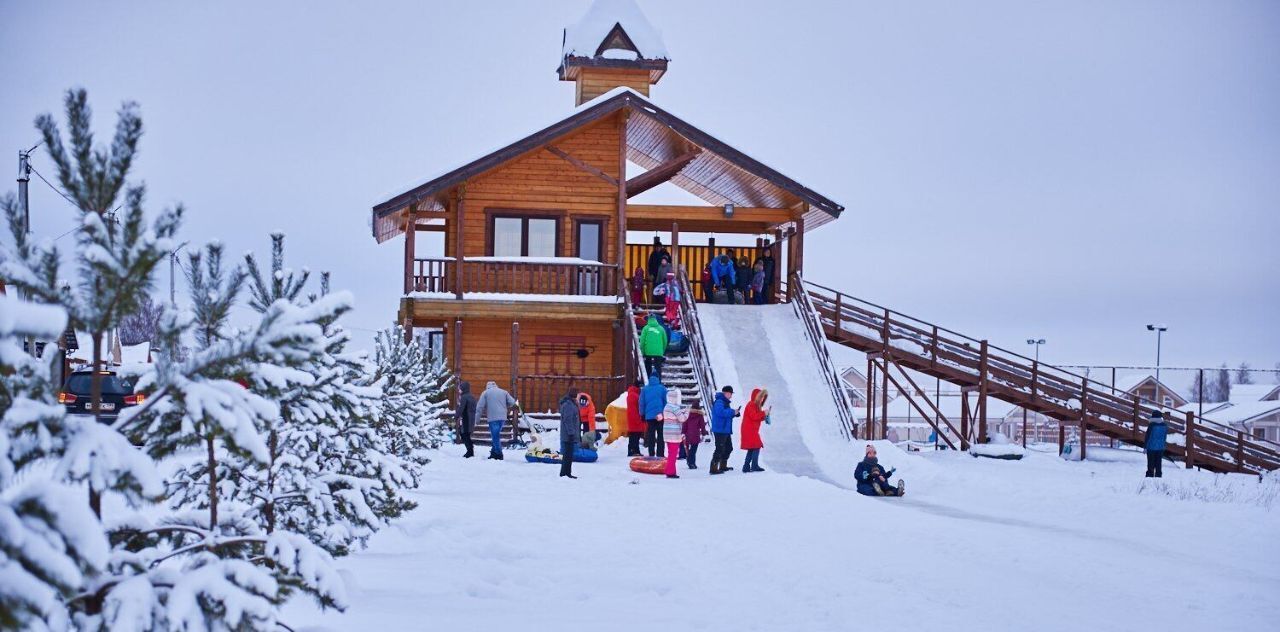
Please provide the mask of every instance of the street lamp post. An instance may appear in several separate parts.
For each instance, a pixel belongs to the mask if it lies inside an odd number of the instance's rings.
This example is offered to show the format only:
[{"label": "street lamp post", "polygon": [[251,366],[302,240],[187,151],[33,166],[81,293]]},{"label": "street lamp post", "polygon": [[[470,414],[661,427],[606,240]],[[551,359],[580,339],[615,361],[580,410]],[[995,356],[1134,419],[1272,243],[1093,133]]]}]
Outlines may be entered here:
[{"label": "street lamp post", "polygon": [[1161,359],[1162,334],[1168,330],[1168,326],[1163,324],[1148,324],[1146,327],[1148,331],[1154,331],[1157,335],[1157,346],[1156,369],[1155,378],[1156,382],[1155,391],[1156,407],[1161,407],[1163,402],[1159,390],[1161,387],[1160,377]]},{"label": "street lamp post", "polygon": [[1027,339],[1027,345],[1034,345],[1035,349],[1035,353],[1034,356],[1037,363],[1038,363],[1038,357],[1040,346],[1046,343],[1046,339],[1040,338],[1038,339]]}]

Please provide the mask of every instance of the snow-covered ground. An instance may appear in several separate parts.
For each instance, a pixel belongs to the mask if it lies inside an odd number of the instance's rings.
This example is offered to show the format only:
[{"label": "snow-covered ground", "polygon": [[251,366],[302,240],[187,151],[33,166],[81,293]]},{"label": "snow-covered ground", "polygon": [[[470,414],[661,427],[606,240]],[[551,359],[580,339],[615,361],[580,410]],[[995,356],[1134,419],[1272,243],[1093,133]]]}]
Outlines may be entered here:
[{"label": "snow-covered ground", "polygon": [[[459,447],[446,446],[413,497],[421,506],[373,538],[367,550],[340,560],[353,605],[347,613],[322,613],[306,603],[289,604],[285,620],[299,630],[501,629],[613,630],[670,629],[740,630],[957,629],[1077,630],[1084,619],[1092,630],[1260,630],[1274,625],[1274,594],[1280,583],[1280,515],[1251,502],[1208,502],[1137,490],[1144,484],[1140,463],[1069,461],[1031,450],[1021,462],[978,459],[952,452],[906,453],[880,443],[881,461],[897,467],[909,485],[906,499],[869,499],[828,482],[776,472],[708,476],[705,469],[684,471],[679,481],[629,472],[622,443],[602,449],[600,462],[575,466],[581,480],[559,479],[556,466],[525,463],[516,450],[503,462],[461,459]],[[1174,486],[1207,487],[1224,478],[1243,490],[1260,486],[1255,477],[1217,476],[1168,466],[1165,480]]]}]

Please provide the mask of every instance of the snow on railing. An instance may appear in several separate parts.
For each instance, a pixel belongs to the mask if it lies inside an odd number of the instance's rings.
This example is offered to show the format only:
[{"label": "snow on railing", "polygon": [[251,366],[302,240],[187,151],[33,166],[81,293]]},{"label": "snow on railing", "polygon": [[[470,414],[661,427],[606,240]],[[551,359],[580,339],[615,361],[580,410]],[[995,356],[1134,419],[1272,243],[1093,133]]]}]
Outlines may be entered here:
[{"label": "snow on railing", "polygon": [[795,289],[793,304],[797,317],[804,323],[806,336],[810,341],[828,387],[831,393],[838,413],[841,430],[846,439],[853,440],[857,434],[852,412],[854,407],[847,390],[841,384],[842,380],[831,359],[819,314],[810,299],[802,277],[797,273],[792,276],[791,283]]}]

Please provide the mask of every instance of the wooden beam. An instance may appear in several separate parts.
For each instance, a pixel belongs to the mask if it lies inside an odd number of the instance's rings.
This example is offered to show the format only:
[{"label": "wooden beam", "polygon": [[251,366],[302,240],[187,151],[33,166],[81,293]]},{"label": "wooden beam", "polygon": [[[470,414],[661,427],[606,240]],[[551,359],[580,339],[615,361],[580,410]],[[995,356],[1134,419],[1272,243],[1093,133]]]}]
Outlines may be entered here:
[{"label": "wooden beam", "polygon": [[548,145],[544,148],[549,152],[559,157],[568,162],[575,167],[600,179],[612,186],[618,186],[620,179],[616,179],[602,171],[602,170],[579,159],[553,145]]},{"label": "wooden beam", "polygon": [[629,110],[623,108],[618,115],[618,169],[619,177],[614,183],[617,188],[616,213],[616,218],[615,222],[617,231],[615,249],[617,262],[617,286],[618,296],[623,296],[627,291],[627,276],[629,272],[626,268],[626,262],[625,258],[627,229],[626,222],[628,191],[628,183],[625,177],[626,170],[627,126],[629,114]]},{"label": "wooden beam", "polygon": [[633,197],[668,181],[675,176],[691,162],[701,154],[701,148],[695,148],[659,165],[627,181],[627,189],[629,197]]},{"label": "wooden beam", "polygon": [[674,219],[682,222],[699,221],[709,221],[724,225],[718,232],[733,232],[732,225],[739,222],[756,223],[765,223],[772,226],[793,221],[789,210],[785,208],[757,207],[745,207],[735,206],[732,218],[725,218],[723,206],[671,205],[657,205],[627,204],[627,221],[644,220],[662,220],[669,224]]},{"label": "wooden beam", "polygon": [[520,327],[518,321],[513,321],[511,327],[510,366],[510,384],[511,392],[518,393],[519,368],[519,333]]},{"label": "wooden beam", "polygon": [[416,253],[416,217],[411,207],[407,214],[404,247],[404,293],[407,294],[415,289],[413,284],[414,264],[414,260]]},{"label": "wooden beam", "polygon": [[523,319],[554,320],[611,321],[619,318],[620,306],[614,303],[579,303],[558,301],[556,296],[549,296],[549,301],[509,301],[497,299],[469,299],[460,301],[452,298],[405,298],[406,308],[414,323],[425,323],[437,320],[472,319],[518,320]]}]

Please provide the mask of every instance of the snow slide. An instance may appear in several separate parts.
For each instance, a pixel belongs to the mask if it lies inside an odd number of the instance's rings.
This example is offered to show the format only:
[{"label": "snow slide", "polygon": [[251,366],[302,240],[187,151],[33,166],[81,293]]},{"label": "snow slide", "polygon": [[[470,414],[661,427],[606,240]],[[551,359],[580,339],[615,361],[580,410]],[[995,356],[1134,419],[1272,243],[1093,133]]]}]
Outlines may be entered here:
[{"label": "snow slide", "polygon": [[[697,312],[718,386],[733,385],[735,406],[746,406],[753,388],[764,387],[769,391],[768,405],[772,405],[771,424],[761,429],[765,447],[761,453],[761,463],[766,469],[813,478],[845,487],[852,487],[852,471],[861,456],[861,443],[851,443],[840,434],[838,412],[804,328],[791,305],[722,305],[700,304]],[[882,462],[906,461],[888,456],[902,454],[887,442],[877,442]],[[735,460],[743,458],[735,436]]]}]

